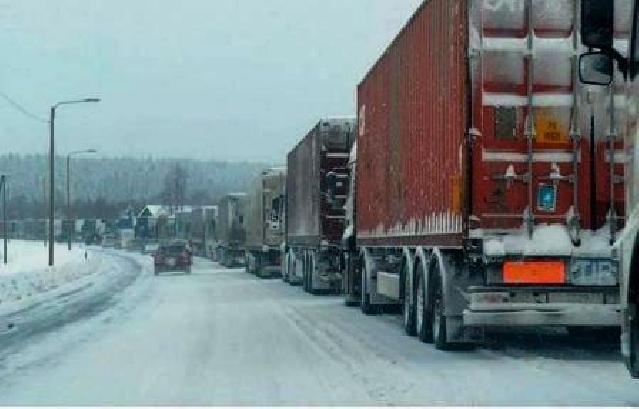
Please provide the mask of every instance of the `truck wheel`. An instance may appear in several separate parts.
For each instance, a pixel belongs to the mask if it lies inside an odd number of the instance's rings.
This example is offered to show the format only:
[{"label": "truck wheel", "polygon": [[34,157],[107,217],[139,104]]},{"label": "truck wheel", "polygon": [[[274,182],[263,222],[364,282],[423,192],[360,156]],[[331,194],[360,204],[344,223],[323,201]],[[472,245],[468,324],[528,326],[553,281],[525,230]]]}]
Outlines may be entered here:
[{"label": "truck wheel", "polygon": [[282,280],[285,284],[289,282],[290,264],[290,258],[287,252],[284,259],[284,264],[285,264],[282,269]]},{"label": "truck wheel", "polygon": [[432,330],[432,326],[431,322],[432,320],[430,311],[427,307],[427,298],[426,296],[427,292],[425,278],[425,273],[422,265],[420,262],[417,267],[415,276],[416,278],[416,283],[414,284],[415,292],[415,312],[416,332],[420,340],[423,342],[429,343],[433,341]]},{"label": "truck wheel", "polygon": [[156,265],[154,268],[154,275],[157,276],[159,275],[159,269]]},{"label": "truck wheel", "polygon": [[442,350],[446,350],[450,349],[451,345],[447,340],[446,329],[445,304],[443,294],[443,284],[439,268],[438,263],[433,264],[431,278],[432,285],[429,286],[432,288],[431,297],[430,308],[432,315],[432,336],[436,349]]},{"label": "truck wheel", "polygon": [[315,295],[319,294],[319,291],[315,289],[313,285],[313,281],[315,266],[314,256],[311,254],[309,254],[308,259],[308,284],[309,292],[310,294]]},{"label": "truck wheel", "polygon": [[414,293],[412,298],[411,296],[412,290],[410,285],[410,281],[407,270],[405,264],[402,268],[402,272],[401,276],[403,277],[404,283],[403,309],[404,327],[406,334],[413,337],[416,333],[415,310],[413,303],[412,305],[411,299],[415,300]]},{"label": "truck wheel", "polygon": [[362,276],[361,293],[361,298],[360,307],[362,312],[367,315],[372,315],[376,314],[376,310],[370,301],[370,295],[368,292],[368,287],[366,281],[366,271],[365,267],[362,267],[362,271],[361,278]]},{"label": "truck wheel", "polygon": [[306,254],[304,253],[302,260],[302,287],[303,291],[307,293],[308,291],[307,278],[306,259]]}]

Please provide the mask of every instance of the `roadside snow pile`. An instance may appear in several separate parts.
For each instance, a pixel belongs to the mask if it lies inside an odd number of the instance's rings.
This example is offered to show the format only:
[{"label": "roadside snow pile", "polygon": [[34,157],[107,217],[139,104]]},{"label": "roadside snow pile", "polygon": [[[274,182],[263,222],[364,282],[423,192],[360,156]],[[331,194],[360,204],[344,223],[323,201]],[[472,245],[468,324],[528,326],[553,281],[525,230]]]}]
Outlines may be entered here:
[{"label": "roadside snow pile", "polygon": [[90,250],[88,260],[84,259],[85,247],[76,247],[70,251],[63,245],[56,245],[56,265],[52,268],[48,267],[48,249],[40,242],[32,242],[11,240],[8,247],[8,262],[6,266],[0,262],[0,304],[18,301],[44,293],[91,274],[98,270],[102,257],[91,257]]}]

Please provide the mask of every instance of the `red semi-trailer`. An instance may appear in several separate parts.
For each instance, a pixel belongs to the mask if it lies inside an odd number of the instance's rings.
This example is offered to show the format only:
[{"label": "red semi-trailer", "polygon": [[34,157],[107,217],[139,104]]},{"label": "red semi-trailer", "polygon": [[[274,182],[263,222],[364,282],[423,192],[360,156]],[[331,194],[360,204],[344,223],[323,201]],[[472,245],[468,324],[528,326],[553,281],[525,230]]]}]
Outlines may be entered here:
[{"label": "red semi-trailer", "polygon": [[[582,86],[578,77],[578,56],[585,50],[579,36],[580,0],[520,0],[506,1],[426,0],[357,87],[358,120],[357,169],[355,181],[354,240],[344,237],[345,250],[358,263],[344,263],[346,297],[359,299],[364,313],[376,313],[388,305],[403,304],[405,330],[444,349],[455,343],[481,341],[484,328],[496,326],[565,326],[574,331],[589,327],[620,327],[618,259],[611,245],[624,221],[624,169],[623,136],[610,131],[609,107],[614,103],[607,88]],[[629,13],[620,1],[615,20],[615,42],[627,42]]]},{"label": "red semi-trailer", "polygon": [[[348,189],[348,180],[347,171],[349,152],[356,132],[354,118],[329,118],[320,120],[288,154],[287,159],[286,192],[285,197],[285,238],[283,279],[293,285],[301,284],[306,292],[313,293],[330,291],[337,292],[341,291],[342,276],[340,266],[340,242],[344,228],[344,213],[343,206]],[[333,188],[329,193],[327,180],[330,176],[336,181]]]}]

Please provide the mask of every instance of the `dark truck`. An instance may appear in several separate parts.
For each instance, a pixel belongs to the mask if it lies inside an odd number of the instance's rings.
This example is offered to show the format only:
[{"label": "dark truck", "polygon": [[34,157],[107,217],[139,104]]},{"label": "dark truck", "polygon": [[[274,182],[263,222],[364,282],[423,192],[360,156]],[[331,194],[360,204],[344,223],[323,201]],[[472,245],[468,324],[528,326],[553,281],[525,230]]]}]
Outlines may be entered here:
[{"label": "dark truck", "polygon": [[246,233],[245,219],[246,197],[246,193],[232,193],[224,196],[220,201],[218,205],[218,216],[216,232],[217,238],[217,259],[220,264],[227,267],[241,267],[245,265],[246,259],[245,255]]},{"label": "dark truck", "polygon": [[[287,156],[286,198],[285,269],[283,278],[291,284],[301,284],[306,292],[333,291],[337,292],[341,290],[340,254],[340,244],[344,227],[344,211],[342,206],[337,206],[330,199],[344,201],[348,190],[348,174],[347,170],[349,154],[355,135],[355,118],[327,118],[319,121]],[[327,179],[330,174],[339,181],[335,183],[338,189],[329,196]]]},{"label": "dark truck", "polygon": [[171,271],[183,271],[188,274],[191,274],[192,264],[192,250],[186,241],[182,241],[180,240],[160,245],[158,249],[154,254],[154,269],[155,275],[159,275],[160,272]]},{"label": "dark truck", "polygon": [[284,232],[282,220],[283,212],[284,188],[286,177],[286,169],[282,167],[264,170],[253,182],[248,193],[247,210],[246,271],[263,278],[281,275],[281,254],[280,246],[283,241]]}]

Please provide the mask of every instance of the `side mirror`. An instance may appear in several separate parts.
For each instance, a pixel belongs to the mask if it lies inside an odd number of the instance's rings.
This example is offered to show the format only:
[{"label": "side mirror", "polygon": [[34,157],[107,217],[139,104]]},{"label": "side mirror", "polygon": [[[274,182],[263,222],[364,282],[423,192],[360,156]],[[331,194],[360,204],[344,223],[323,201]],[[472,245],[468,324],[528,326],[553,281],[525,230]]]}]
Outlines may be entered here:
[{"label": "side mirror", "polygon": [[590,52],[581,55],[579,61],[579,71],[580,81],[585,84],[607,86],[612,82],[613,70],[613,61],[611,56],[602,52]]},{"label": "side mirror", "polygon": [[613,47],[614,5],[614,0],[582,0],[581,5],[581,35],[583,44],[588,47],[592,48],[609,49]]}]

